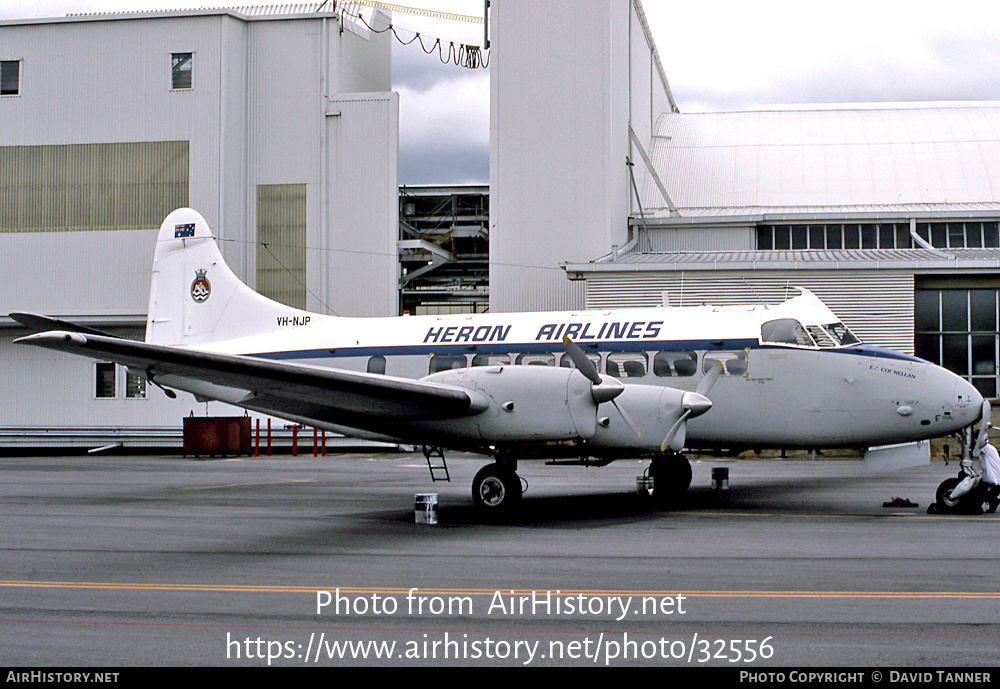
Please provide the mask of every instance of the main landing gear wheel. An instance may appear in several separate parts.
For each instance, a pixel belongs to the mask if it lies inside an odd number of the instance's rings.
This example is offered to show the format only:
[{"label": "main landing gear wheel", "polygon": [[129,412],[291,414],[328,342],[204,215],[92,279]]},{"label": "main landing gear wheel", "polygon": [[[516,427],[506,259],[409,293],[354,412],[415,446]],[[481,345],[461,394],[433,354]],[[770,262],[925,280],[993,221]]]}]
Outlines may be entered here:
[{"label": "main landing gear wheel", "polygon": [[961,481],[961,478],[951,478],[942,482],[936,490],[936,509],[938,513],[949,514],[958,514],[977,515],[983,513],[983,505],[978,490],[974,490],[956,499],[951,498],[951,494]]},{"label": "main landing gear wheel", "polygon": [[675,453],[652,459],[649,469],[649,474],[653,479],[653,499],[658,505],[663,506],[676,503],[686,492],[690,486],[692,479],[692,468],[688,459],[680,454]]},{"label": "main landing gear wheel", "polygon": [[475,476],[472,487],[472,495],[475,505],[485,513],[492,515],[506,515],[515,509],[522,496],[522,486],[520,478],[514,471],[499,464],[495,463],[483,467]]}]

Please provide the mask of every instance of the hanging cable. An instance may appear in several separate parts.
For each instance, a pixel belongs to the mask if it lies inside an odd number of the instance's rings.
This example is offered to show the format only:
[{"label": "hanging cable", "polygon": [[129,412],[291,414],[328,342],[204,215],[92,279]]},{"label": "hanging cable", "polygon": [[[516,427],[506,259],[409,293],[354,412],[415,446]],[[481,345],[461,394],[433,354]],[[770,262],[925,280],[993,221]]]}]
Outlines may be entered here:
[{"label": "hanging cable", "polygon": [[[389,31],[401,45],[407,46],[418,40],[422,50],[429,55],[436,51],[442,64],[452,64],[469,69],[488,68],[490,55],[489,49],[483,49],[479,46],[473,46],[449,42],[446,49],[440,38],[436,38],[429,49],[425,43],[424,38],[418,31],[410,40],[405,40],[401,37],[392,23],[382,29],[375,29],[362,15],[359,10],[351,11],[347,5],[342,5],[338,8],[342,18],[346,16],[361,23],[370,31],[377,34]],[[371,3],[376,6],[383,3]]]}]

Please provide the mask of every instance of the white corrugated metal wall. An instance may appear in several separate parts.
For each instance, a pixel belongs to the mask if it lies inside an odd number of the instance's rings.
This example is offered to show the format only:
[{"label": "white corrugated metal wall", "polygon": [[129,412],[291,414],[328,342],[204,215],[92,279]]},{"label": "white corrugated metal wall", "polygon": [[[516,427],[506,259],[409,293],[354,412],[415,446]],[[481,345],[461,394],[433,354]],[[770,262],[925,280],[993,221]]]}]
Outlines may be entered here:
[{"label": "white corrugated metal wall", "polygon": [[490,307],[494,312],[578,308],[585,298],[580,286],[567,282],[558,266],[561,261],[589,260],[626,241],[629,207],[627,174],[629,97],[628,50],[631,0],[554,0],[540,4],[531,0],[505,0],[492,6],[491,115]]},{"label": "white corrugated metal wall", "polygon": [[832,309],[863,341],[913,354],[914,279],[912,273],[892,270],[813,270],[789,271],[773,270],[748,272],[719,270],[715,271],[684,271],[646,275],[636,273],[587,276],[586,281],[587,309],[600,309],[663,305],[665,293],[671,306],[758,304],[775,304],[797,295],[796,287],[803,287],[812,291]]},{"label": "white corrugated metal wall", "polygon": [[[340,316],[395,316],[399,314],[398,291],[399,265],[397,245],[398,231],[398,148],[399,98],[397,93],[365,94],[340,94],[330,102],[327,120],[329,147],[328,172],[330,195],[327,200],[329,233],[322,245],[328,307]],[[325,310],[323,305],[315,304],[316,310]]]},{"label": "white corrugated metal wall", "polygon": [[[322,146],[329,94],[391,88],[389,36],[341,32],[333,15],[251,21],[226,11],[132,17],[96,17],[0,23],[0,44],[24,61],[21,95],[0,100],[0,147],[95,146],[124,151],[166,141],[186,147],[184,203],[201,211],[222,240],[222,251],[236,273],[253,285],[256,275],[256,191],[259,184],[307,184],[309,247],[321,246],[336,228],[324,225],[318,199],[351,193],[349,188],[323,188],[323,165],[352,166],[329,158],[341,153]],[[151,259],[160,218],[143,218],[144,229],[110,229],[135,225],[112,218],[103,225],[90,216],[94,230],[79,231],[80,222],[63,223],[69,231],[0,232],[0,314],[27,310],[86,321],[102,327],[115,323],[140,324],[145,320]],[[93,398],[93,362],[73,356],[50,361],[43,352],[10,343],[21,331],[0,315],[0,358],[0,399],[8,401],[0,425],[176,426],[191,409],[204,410],[188,396],[173,403],[151,386],[148,400]],[[367,214],[393,215],[373,225],[357,224],[368,233],[351,239],[357,246],[373,240],[392,244],[390,276],[373,280],[371,265],[326,261],[330,253],[316,250],[309,276],[310,289],[322,296],[327,273],[334,264],[339,282],[365,285],[352,304],[361,314],[384,315],[386,299],[396,299],[395,255],[397,192],[394,155],[398,129],[384,126],[365,131],[349,155],[367,147],[394,154],[387,174],[378,179],[381,197],[369,192],[363,201]],[[193,89],[171,90],[171,53],[193,53]],[[144,156],[127,156],[122,173]]]}]

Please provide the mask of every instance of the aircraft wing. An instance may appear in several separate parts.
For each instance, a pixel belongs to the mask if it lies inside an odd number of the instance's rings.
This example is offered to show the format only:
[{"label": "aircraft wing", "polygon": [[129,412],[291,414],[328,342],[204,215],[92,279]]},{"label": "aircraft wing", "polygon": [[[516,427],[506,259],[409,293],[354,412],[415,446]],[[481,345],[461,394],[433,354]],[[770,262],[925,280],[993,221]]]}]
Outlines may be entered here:
[{"label": "aircraft wing", "polygon": [[[17,343],[28,344],[122,364],[137,372],[141,371],[156,384],[163,384],[260,411],[291,415],[394,435],[393,422],[461,417],[477,413],[480,409],[469,392],[457,386],[268,360],[238,355],[221,354],[68,331],[49,331],[16,339]],[[212,386],[219,386],[225,394],[211,395]],[[190,381],[211,384],[202,391]]]}]

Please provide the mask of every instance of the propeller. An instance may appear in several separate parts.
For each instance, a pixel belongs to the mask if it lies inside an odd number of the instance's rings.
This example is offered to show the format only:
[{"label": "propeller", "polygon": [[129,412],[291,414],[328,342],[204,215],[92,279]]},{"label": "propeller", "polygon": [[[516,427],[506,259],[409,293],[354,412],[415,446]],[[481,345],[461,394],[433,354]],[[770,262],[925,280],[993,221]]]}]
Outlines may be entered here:
[{"label": "propeller", "polygon": [[681,405],[682,413],[676,422],[671,427],[661,444],[660,451],[664,452],[674,441],[680,430],[689,418],[703,414],[712,408],[712,402],[707,396],[724,370],[721,361],[700,380],[695,392],[687,392],[683,395]]},{"label": "propeller", "polygon": [[609,376],[601,376],[594,362],[568,337],[564,336],[563,345],[577,369],[592,383],[592,396],[596,404],[611,402],[615,407],[628,427],[641,437],[641,432],[624,410],[614,399],[624,391],[624,385],[618,380]]}]

